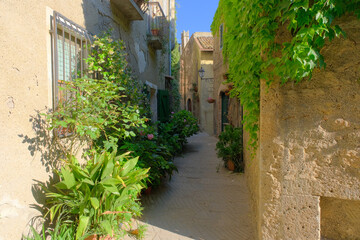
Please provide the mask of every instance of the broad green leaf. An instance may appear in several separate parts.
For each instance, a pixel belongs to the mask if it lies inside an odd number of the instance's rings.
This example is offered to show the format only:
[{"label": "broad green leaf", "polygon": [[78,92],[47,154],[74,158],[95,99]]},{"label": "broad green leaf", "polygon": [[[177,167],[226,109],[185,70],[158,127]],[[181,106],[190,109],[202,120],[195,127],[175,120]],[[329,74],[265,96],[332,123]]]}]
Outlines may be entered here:
[{"label": "broad green leaf", "polygon": [[99,200],[97,198],[93,197],[91,197],[90,200],[91,203],[94,208],[94,209],[98,209],[100,205],[99,202]]},{"label": "broad green leaf", "polygon": [[138,161],[138,157],[131,159],[126,162],[123,167],[121,173],[120,171],[120,176],[124,176],[128,174],[131,170],[133,170],[136,165]]},{"label": "broad green leaf", "polygon": [[69,189],[76,185],[76,181],[73,173],[66,167],[64,168],[62,168],[61,173],[63,179],[62,181],[67,187]]},{"label": "broad green leaf", "polygon": [[77,228],[76,237],[76,239],[82,238],[80,237],[83,236],[86,230],[89,223],[90,218],[86,216],[80,216],[79,220],[79,224]]}]

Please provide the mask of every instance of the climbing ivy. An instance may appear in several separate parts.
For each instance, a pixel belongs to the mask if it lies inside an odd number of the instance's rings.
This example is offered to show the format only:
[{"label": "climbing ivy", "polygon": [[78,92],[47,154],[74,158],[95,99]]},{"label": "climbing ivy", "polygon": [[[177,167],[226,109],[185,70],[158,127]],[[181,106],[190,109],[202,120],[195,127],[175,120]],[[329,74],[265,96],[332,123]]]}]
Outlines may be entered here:
[{"label": "climbing ivy", "polygon": [[290,81],[299,82],[304,79],[311,79],[313,68],[325,68],[326,65],[320,51],[327,39],[331,40],[345,34],[338,26],[334,24],[333,20],[346,14],[353,14],[360,15],[360,0],[226,0],[220,0],[211,28],[214,35],[218,34],[220,25],[224,23],[225,29],[223,36],[224,41],[223,48],[223,54],[229,65],[229,72],[230,76],[228,81],[233,83],[234,87],[231,92],[231,96],[237,96],[246,110],[244,117],[244,129],[250,133],[249,145],[254,153],[257,148],[259,124],[260,101],[260,79],[264,79],[269,86],[277,78],[283,83]]},{"label": "climbing ivy", "polygon": [[172,112],[178,112],[180,109],[180,104],[181,96],[179,90],[180,86],[179,81],[180,61],[180,56],[179,45],[175,39],[176,44],[174,48],[171,53],[171,75],[174,79],[171,82],[171,97],[172,103],[170,107]]}]

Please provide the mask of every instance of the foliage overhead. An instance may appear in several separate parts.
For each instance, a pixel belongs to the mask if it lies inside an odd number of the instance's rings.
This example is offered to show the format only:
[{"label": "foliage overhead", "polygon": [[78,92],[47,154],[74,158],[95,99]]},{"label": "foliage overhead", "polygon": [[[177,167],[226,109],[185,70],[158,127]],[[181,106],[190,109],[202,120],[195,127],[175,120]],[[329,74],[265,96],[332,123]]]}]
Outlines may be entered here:
[{"label": "foliage overhead", "polygon": [[[214,35],[218,34],[220,25],[224,23],[225,29],[223,36],[224,41],[223,50],[224,57],[228,61],[230,77],[228,81],[234,84],[231,94],[238,97],[245,109],[244,126],[250,135],[249,144],[255,152],[257,146],[259,122],[260,79],[264,79],[269,86],[277,78],[283,83],[290,81],[298,82],[304,79],[310,79],[315,68],[325,68],[326,65],[320,51],[327,39],[331,40],[345,34],[334,22],[335,18],[343,16],[347,13],[360,15],[360,0],[354,0],[240,0],[220,0],[211,28]],[[276,39],[280,34],[282,39]]]}]

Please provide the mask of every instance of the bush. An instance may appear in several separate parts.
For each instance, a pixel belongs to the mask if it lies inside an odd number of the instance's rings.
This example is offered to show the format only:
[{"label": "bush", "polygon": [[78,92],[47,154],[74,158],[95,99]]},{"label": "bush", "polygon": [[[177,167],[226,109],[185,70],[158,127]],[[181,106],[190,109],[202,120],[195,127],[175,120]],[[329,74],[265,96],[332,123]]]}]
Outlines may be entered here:
[{"label": "bush", "polygon": [[171,177],[174,171],[178,171],[172,160],[173,156],[166,145],[156,143],[156,137],[151,140],[147,139],[147,135],[143,138],[137,139],[132,142],[126,142],[120,147],[125,151],[131,151],[131,156],[135,157],[139,157],[138,166],[142,168],[150,168],[149,172],[149,176],[147,179],[148,184],[153,186],[157,186],[161,184],[161,178],[167,175]]},{"label": "bush", "polygon": [[199,131],[199,127],[197,123],[197,119],[189,112],[185,110],[183,110],[171,115],[170,121],[166,123],[159,123],[159,141],[162,143],[168,143],[171,153],[175,155],[175,154],[180,153],[184,146],[187,142],[187,138],[195,134]]},{"label": "bush", "polygon": [[233,161],[233,162],[235,166],[235,171],[240,172],[244,171],[244,165],[242,155],[243,151],[242,136],[242,128],[236,128],[230,125],[225,127],[225,131],[223,132],[219,135],[219,139],[216,145],[217,155],[222,158],[226,166],[227,164],[228,159],[229,160]]},{"label": "bush", "polygon": [[45,188],[46,192],[47,202],[50,206],[49,211],[51,222],[55,219],[59,222],[64,223],[71,223],[77,227],[76,232],[76,239],[93,234],[121,237],[126,234],[126,230],[118,226],[129,224],[132,217],[141,215],[141,208],[137,197],[141,190],[144,186],[143,181],[147,176],[148,169],[143,169],[136,167],[138,159],[136,158],[128,159],[126,155],[116,156],[116,149],[112,153],[104,152],[100,154],[96,154],[94,158],[87,162],[83,168],[74,157],[70,156],[65,164],[57,174],[61,180],[53,186],[56,188],[52,190]]}]

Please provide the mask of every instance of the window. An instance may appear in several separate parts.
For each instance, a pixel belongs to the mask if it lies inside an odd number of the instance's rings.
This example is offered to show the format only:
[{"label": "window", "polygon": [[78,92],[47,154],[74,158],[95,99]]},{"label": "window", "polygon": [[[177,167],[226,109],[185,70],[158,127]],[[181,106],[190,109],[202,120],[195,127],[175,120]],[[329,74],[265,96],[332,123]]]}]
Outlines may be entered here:
[{"label": "window", "polygon": [[69,100],[70,96],[66,91],[60,89],[60,87],[65,85],[68,82],[78,77],[82,77],[83,73],[86,68],[86,64],[84,60],[87,55],[87,46],[90,41],[87,32],[82,28],[57,12],[54,12],[53,18],[52,33],[53,68],[53,107],[55,110],[59,103],[63,101]]},{"label": "window", "polygon": [[222,49],[223,45],[223,24],[221,24],[220,27],[219,31],[220,41],[220,49]]},{"label": "window", "polygon": [[[90,40],[86,31],[78,25],[55,11],[52,17],[52,70],[53,74],[52,76],[53,110],[58,107],[59,103],[67,101],[71,99],[71,94],[67,91],[60,88],[72,80],[83,76],[84,71],[86,68],[86,63],[84,59],[87,57],[87,51]],[[65,137],[72,134],[72,130],[66,127],[62,127],[54,132],[60,137]]]}]

